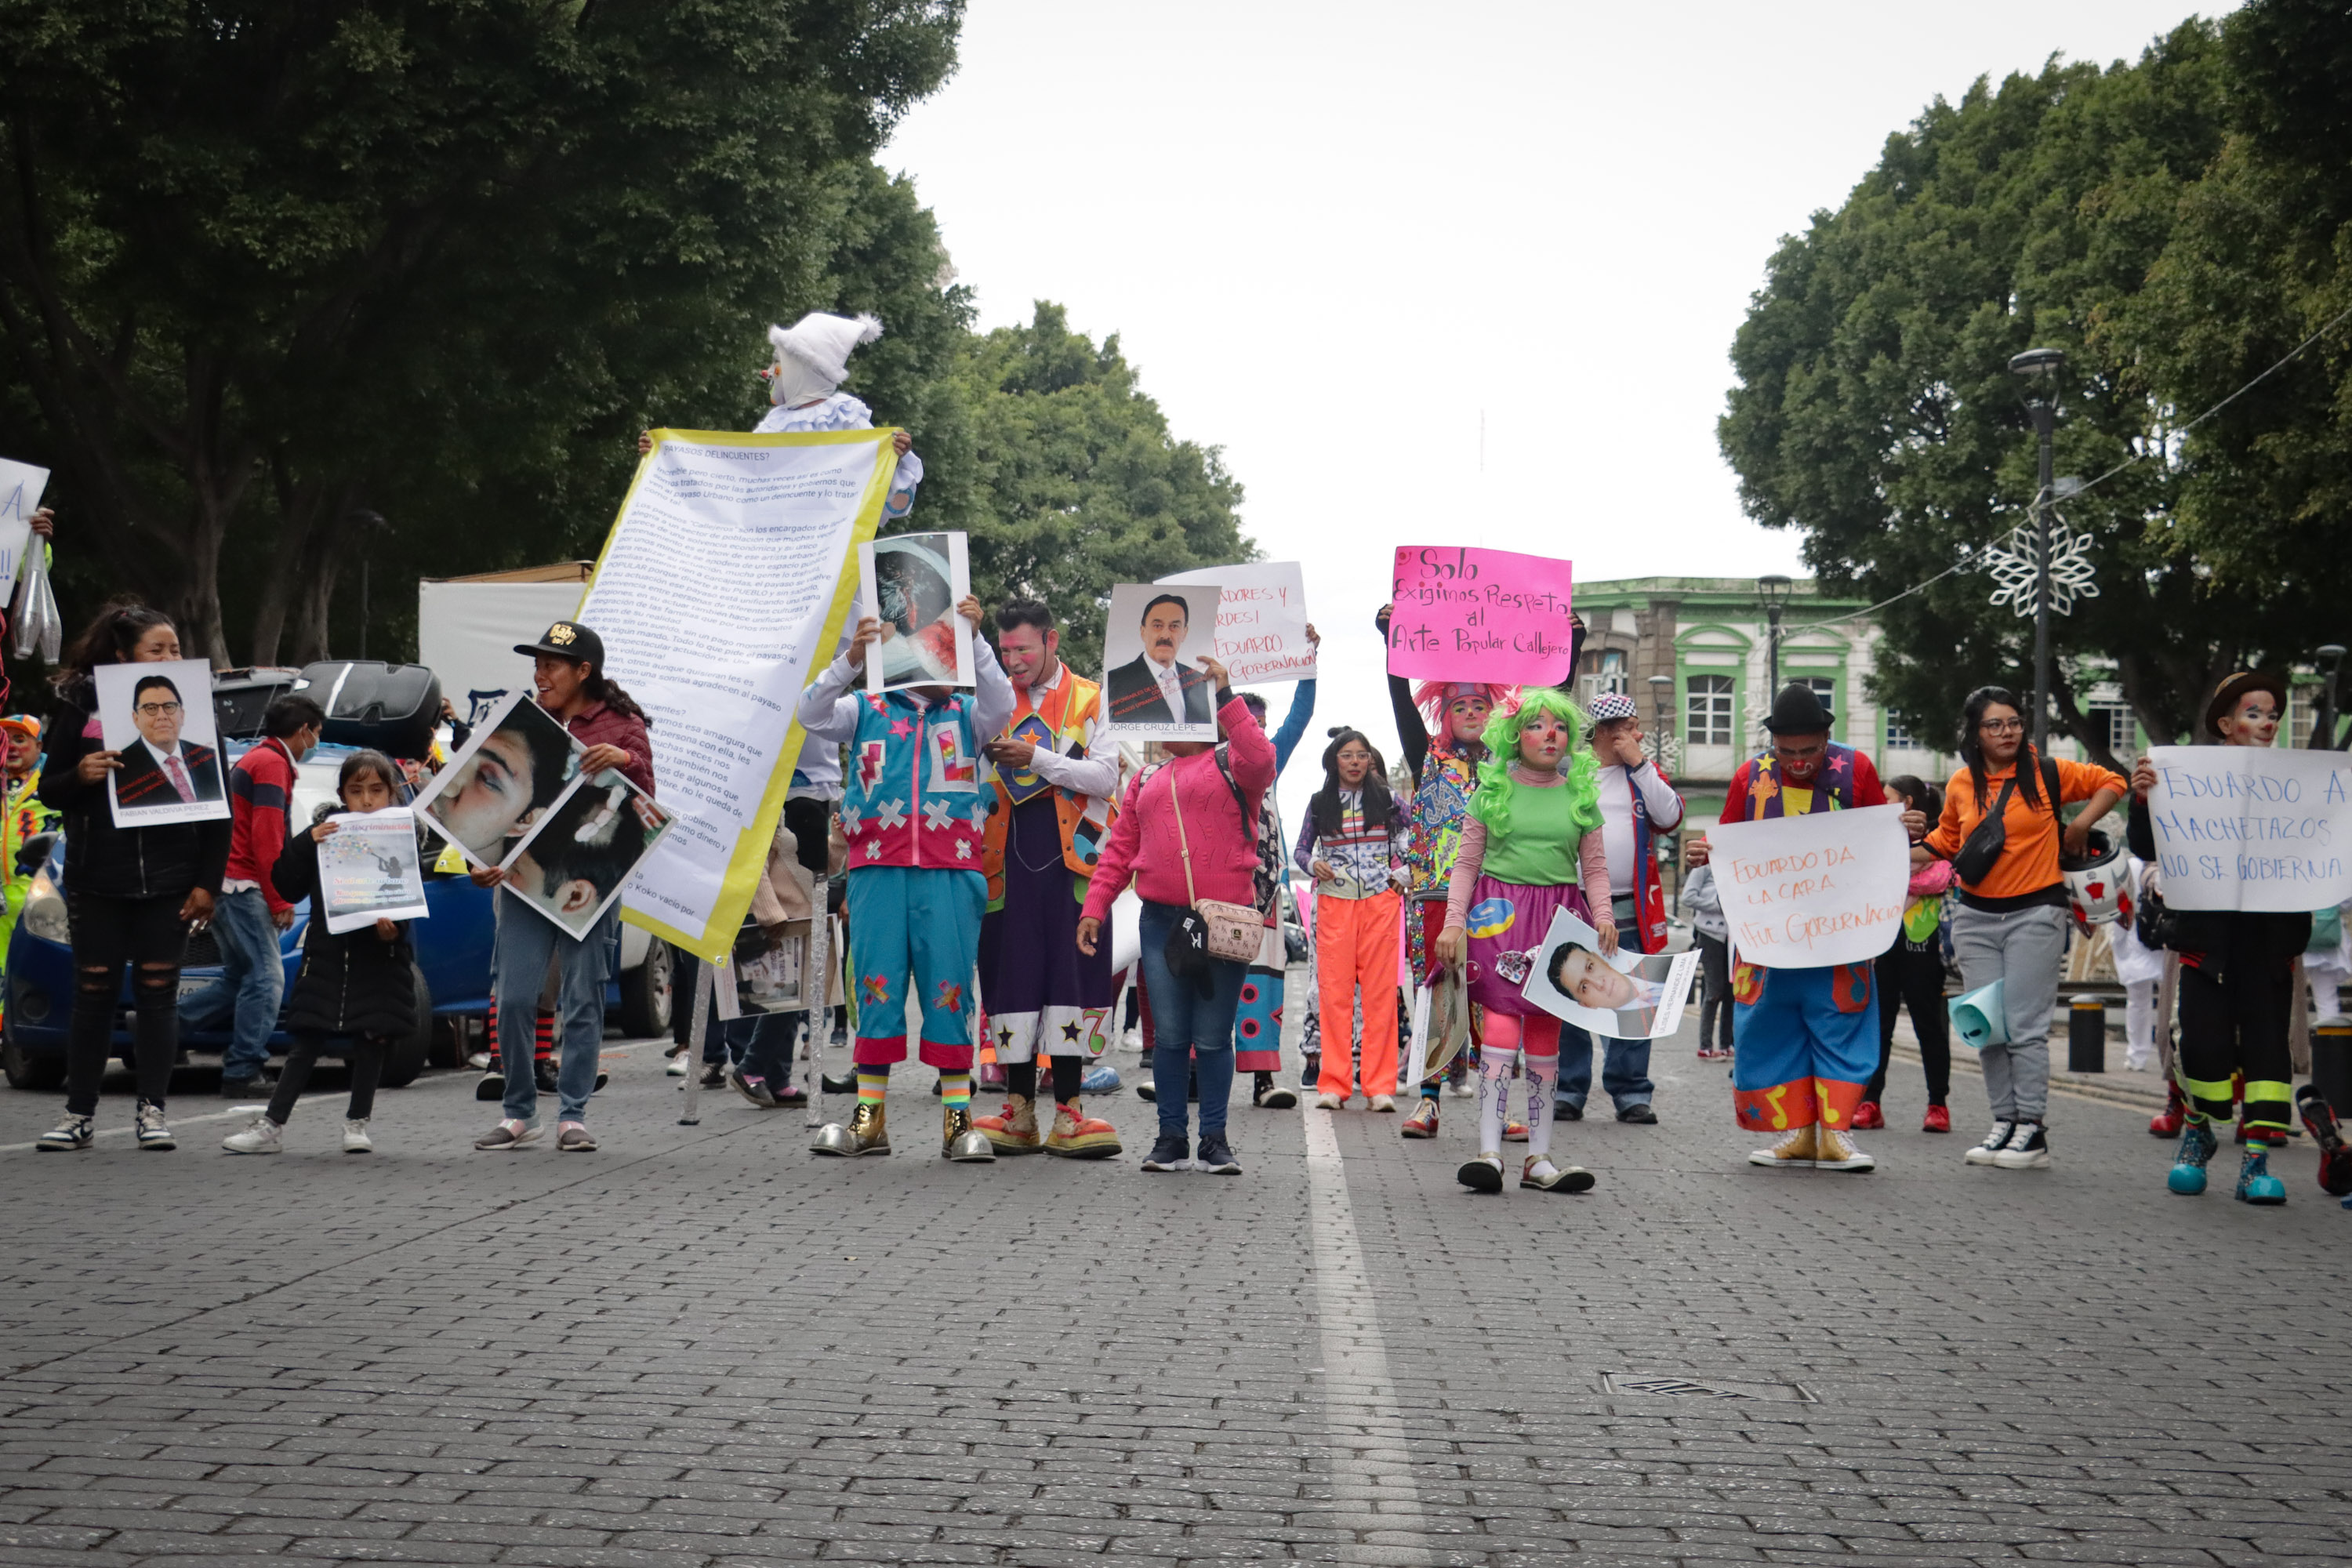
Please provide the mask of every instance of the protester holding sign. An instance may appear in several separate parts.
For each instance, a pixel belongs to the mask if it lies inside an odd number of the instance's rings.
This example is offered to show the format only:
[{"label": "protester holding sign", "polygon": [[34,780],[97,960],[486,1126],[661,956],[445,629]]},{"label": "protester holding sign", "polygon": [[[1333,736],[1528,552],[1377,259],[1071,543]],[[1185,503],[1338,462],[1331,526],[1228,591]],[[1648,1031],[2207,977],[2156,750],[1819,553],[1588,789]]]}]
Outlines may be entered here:
[{"label": "protester holding sign", "polygon": [[[1725,878],[1724,907],[1734,941],[1735,1053],[1733,1077],[1736,1118],[1743,1128],[1781,1132],[1779,1142],[1749,1154],[1750,1163],[1769,1168],[1868,1172],[1875,1160],[1853,1145],[1848,1132],[1876,1059],[1872,955],[1830,964],[1760,963],[1751,954],[1757,942],[1740,942],[1740,913],[1729,877]],[[1830,739],[1831,715],[1811,687],[1800,681],[1781,690],[1765,724],[1772,748],[1736,770],[1720,819],[1723,824],[1765,822],[1885,805],[1885,792],[1868,756]],[[1686,864],[1709,864],[1712,847],[1703,836],[1685,846]]]},{"label": "protester holding sign", "polygon": [[[1487,758],[1482,733],[1493,713],[1517,704],[1517,687],[1481,681],[1423,681],[1417,686],[1400,674],[1388,676],[1392,710],[1405,762],[1414,782],[1407,847],[1409,878],[1405,940],[1412,973],[1418,988],[1433,984],[1437,969],[1432,951],[1444,923],[1447,890],[1479,764]],[[1399,1129],[1405,1139],[1433,1139],[1438,1126],[1442,1078],[1434,1074],[1421,1085],[1421,1102]],[[1376,616],[1376,626],[1386,644],[1394,607],[1387,605]],[[1472,1047],[1481,1038],[1482,1018],[1475,1008],[1469,1010]],[[1515,1123],[1519,1137],[1525,1137],[1524,1123]]]},{"label": "protester holding sign", "polygon": [[[2305,911],[2181,908],[2177,901],[2179,879],[2166,875],[2165,945],[2178,953],[2179,1037],[2174,1069],[2187,1100],[2184,1129],[2167,1183],[2170,1192],[2199,1195],[2208,1187],[2206,1165],[2218,1148],[2210,1120],[2231,1118],[2237,1102],[2232,1079],[2242,1074],[2246,1142],[2234,1197],[2261,1205],[2284,1203],[2284,1184],[2266,1170],[2269,1149],[2285,1142],[2291,1123],[2294,1071],[2289,1043],[2296,960],[2310,941],[2311,915]],[[2221,682],[2205,709],[2202,725],[2225,748],[2270,748],[2287,699],[2284,679],[2268,672],[2238,671]],[[2165,765],[2158,756],[2143,754],[2134,770],[2126,833],[2133,853],[2152,860],[2194,853],[2160,832],[2166,813],[2150,809]]]},{"label": "protester holding sign", "polygon": [[[560,1037],[558,1151],[593,1152],[598,1145],[584,1123],[585,1104],[596,1087],[604,1020],[604,997],[619,912],[611,903],[577,935],[522,902],[520,889],[507,889],[499,897],[493,957],[504,1070],[504,1119],[475,1142],[476,1149],[504,1152],[536,1140],[538,1088],[532,1069],[537,1004],[551,963],[556,969]],[[656,792],[647,722],[642,709],[605,675],[604,641],[592,627],[569,620],[553,622],[535,644],[516,644],[516,651],[533,657],[536,700],[586,750],[578,759],[578,773],[588,776],[613,769],[649,796]],[[497,887],[509,876],[494,865],[471,870],[476,886]]]},{"label": "protester holding sign", "polygon": [[[283,1130],[330,1037],[348,1037],[344,1058],[351,1081],[341,1146],[345,1153],[368,1153],[374,1149],[370,1131],[373,1096],[389,1043],[412,1032],[416,1025],[412,920],[379,917],[337,932],[326,911],[330,898],[321,872],[321,846],[346,834],[346,825],[333,820],[335,806],[321,805],[306,828],[289,837],[270,872],[273,888],[289,905],[309,899],[312,907],[304,937],[303,963],[288,1006],[287,1026],[296,1040],[268,1108],[222,1145],[228,1152],[257,1155],[280,1152]],[[344,759],[337,781],[341,811],[370,816],[394,805],[400,784],[399,770],[382,752],[362,749]],[[404,835],[417,832],[412,817],[396,812]]]},{"label": "protester holding sign", "polygon": [[[1015,706],[1013,688],[984,639],[973,639],[976,688],[912,687],[881,694],[850,694],[883,630],[877,616],[860,620],[846,653],[828,667],[799,699],[797,718],[813,741],[850,745],[850,761],[841,816],[846,848],[853,982],[859,1008],[854,1055],[858,1100],[850,1124],[829,1123],[816,1135],[816,1153],[853,1157],[890,1153],[884,1110],[890,1068],[906,1058],[908,979],[922,1016],[920,1059],[940,1071],[943,1113],[941,1155],[953,1161],[984,1163],[996,1157],[988,1136],[974,1128],[968,1110],[973,1048],[971,983],[989,889],[982,868],[992,800],[981,788],[982,746],[1003,731]],[[975,628],[982,616],[978,601],[967,595],[957,610]]]},{"label": "protester holding sign", "polygon": [[[1012,719],[986,745],[993,792],[981,862],[989,895],[977,949],[980,980],[998,1062],[1006,1074],[1007,1100],[1001,1112],[973,1121],[1001,1155],[1044,1152],[1066,1158],[1108,1158],[1123,1147],[1109,1121],[1086,1117],[1080,1095],[1084,1068],[1104,1046],[1116,992],[1108,952],[1083,953],[1074,941],[1083,900],[1110,826],[1118,778],[1118,743],[1104,732],[1101,688],[1074,672],[1058,658],[1059,637],[1051,610],[1040,602],[1016,600],[998,609],[999,660],[1014,691]],[[1039,1055],[1049,1058],[1055,1115],[1041,1135],[1034,1106]]]},{"label": "protester holding sign", "polygon": [[1522,1188],[1580,1193],[1593,1186],[1593,1175],[1577,1165],[1557,1166],[1549,1158],[1549,1088],[1557,1070],[1560,1022],[1521,994],[1555,911],[1566,908],[1594,927],[1604,954],[1615,954],[1619,937],[1611,911],[1596,760],[1581,742],[1586,718],[1569,697],[1550,688],[1525,691],[1518,708],[1490,718],[1483,737],[1488,759],[1481,763],[1450,879],[1445,921],[1435,945],[1439,960],[1461,971],[1470,1000],[1485,1009],[1484,1040],[1479,1048],[1479,1153],[1457,1171],[1457,1180],[1477,1191],[1500,1192],[1504,1179],[1500,1154],[1508,1078],[1516,1053],[1525,1048],[1528,1152],[1519,1178]]},{"label": "protester holding sign", "polygon": [[[1927,1101],[1921,1130],[1931,1133],[1949,1133],[1950,1023],[1943,994],[1946,974],[1942,953],[1942,922],[1952,870],[1948,862],[1937,860],[1916,868],[1908,884],[1901,930],[1877,963],[1879,1058],[1853,1121],[1857,1130],[1881,1129],[1886,1124],[1880,1101],[1886,1081],[1897,1015],[1907,1005],[1927,1081]],[[1911,774],[1885,780],[1885,789],[1894,801],[1930,820],[1941,816],[1941,793]]]},{"label": "protester holding sign", "polygon": [[[1959,750],[1964,764],[1948,783],[1940,821],[1914,858],[1922,864],[1931,856],[1954,861],[1956,888],[1951,935],[1966,993],[2000,983],[2009,1040],[1982,1047],[1979,1055],[1994,1124],[1983,1142],[1967,1151],[1966,1163],[2011,1169],[2042,1168],[2051,1163],[2045,1122],[2049,1081],[2048,1035],[2058,990],[2070,915],[2059,854],[2083,854],[2093,827],[2125,794],[2126,780],[2107,769],[2068,760],[2040,758],[2025,738],[2025,723],[2014,692],[1986,686],[1971,693],[1965,705]],[[2087,805],[2062,831],[2058,808],[2079,801]]]},{"label": "protester holding sign", "polygon": [[167,1151],[176,1147],[163,1111],[178,1042],[176,1005],[180,973],[190,927],[210,921],[227,860],[233,826],[225,809],[215,819],[117,826],[109,786],[123,758],[103,744],[95,670],[119,665],[173,662],[182,657],[176,627],[162,612],[119,600],[105,605],[68,650],[56,677],[58,709],[49,727],[38,796],[66,820],[66,861],[76,993],[68,1046],[67,1115],[38,1142],[43,1152],[88,1148],[126,963],[132,967],[138,1083],[137,1141],[142,1149]]}]

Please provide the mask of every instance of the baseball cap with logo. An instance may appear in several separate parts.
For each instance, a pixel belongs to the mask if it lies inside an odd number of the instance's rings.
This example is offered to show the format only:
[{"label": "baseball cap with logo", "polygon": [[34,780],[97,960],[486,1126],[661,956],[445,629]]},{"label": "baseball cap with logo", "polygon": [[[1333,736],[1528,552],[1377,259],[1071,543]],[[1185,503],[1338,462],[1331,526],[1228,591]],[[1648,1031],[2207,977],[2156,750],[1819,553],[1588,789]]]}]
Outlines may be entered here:
[{"label": "baseball cap with logo", "polygon": [[600,637],[593,630],[577,622],[561,619],[551,625],[537,643],[515,645],[515,652],[533,657],[544,655],[576,662],[591,663],[601,674],[604,664],[604,653]]}]

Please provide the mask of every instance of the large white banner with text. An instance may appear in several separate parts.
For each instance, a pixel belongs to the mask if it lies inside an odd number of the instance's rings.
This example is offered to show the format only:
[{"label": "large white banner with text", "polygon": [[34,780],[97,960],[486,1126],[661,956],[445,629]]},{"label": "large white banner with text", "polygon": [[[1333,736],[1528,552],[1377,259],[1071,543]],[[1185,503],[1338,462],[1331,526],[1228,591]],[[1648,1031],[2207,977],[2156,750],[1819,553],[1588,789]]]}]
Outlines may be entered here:
[{"label": "large white banner with text", "polygon": [[2352,757],[2343,752],[2231,746],[2153,747],[2147,753],[2158,777],[2147,802],[2167,906],[2177,910],[2304,912],[2338,905],[2352,894]]},{"label": "large white banner with text", "polygon": [[602,636],[613,676],[650,714],[658,801],[680,818],[645,859],[624,899],[625,918],[712,961],[730,951],[772,841],[802,737],[793,709],[817,659],[831,654],[856,595],[853,552],[877,531],[896,461],[887,429],[777,435],[656,430],[606,543],[576,618]]}]

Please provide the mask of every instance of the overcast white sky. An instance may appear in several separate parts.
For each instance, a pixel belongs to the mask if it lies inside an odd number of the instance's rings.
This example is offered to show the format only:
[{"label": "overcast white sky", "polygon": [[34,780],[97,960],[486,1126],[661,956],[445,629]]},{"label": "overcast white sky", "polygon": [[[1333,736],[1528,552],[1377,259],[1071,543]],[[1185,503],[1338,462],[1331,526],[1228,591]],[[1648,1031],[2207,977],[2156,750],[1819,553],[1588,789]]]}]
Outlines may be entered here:
[{"label": "overcast white sky", "polygon": [[1938,94],[1957,99],[1978,75],[2036,69],[2052,52],[2103,63],[2128,58],[2191,13],[2179,0],[2000,0],[1929,7],[1816,0],[1633,6],[1507,0],[1460,8],[1372,0],[972,0],[956,78],[906,121],[881,161],[913,174],[988,327],[1024,319],[1038,297],[1065,303],[1077,330],[1117,334],[1179,437],[1218,447],[1246,489],[1244,525],[1268,559],[1301,559],[1326,657],[1316,726],[1285,779],[1286,815],[1294,817],[1327,722],[1351,721],[1391,744],[1379,642],[1370,628],[1394,544],[1463,541],[1572,559],[1578,578],[1800,571],[1797,539],[1748,523],[1713,436],[1729,379],[1727,347],[1777,239],[1842,200],[1896,131]]}]

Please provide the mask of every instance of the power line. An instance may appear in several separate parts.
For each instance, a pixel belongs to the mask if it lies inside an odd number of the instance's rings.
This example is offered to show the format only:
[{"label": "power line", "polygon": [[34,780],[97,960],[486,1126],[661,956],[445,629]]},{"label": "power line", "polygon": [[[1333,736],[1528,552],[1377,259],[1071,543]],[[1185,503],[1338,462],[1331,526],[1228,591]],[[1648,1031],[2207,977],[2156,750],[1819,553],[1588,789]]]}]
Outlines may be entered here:
[{"label": "power line", "polygon": [[[2352,318],[2351,307],[2328,321],[2278,360],[2168,437],[2167,441],[2184,437],[2283,368],[2338,325]],[[1969,567],[1972,563],[1973,549],[1958,562],[1934,575],[1868,608],[1825,620],[1806,622],[1807,626],[1831,626],[1868,616]],[[2133,454],[2111,468],[2077,487],[2070,495],[2079,496],[2153,455],[2151,450]],[[2046,498],[2037,495],[2035,504],[2042,504]]]}]

